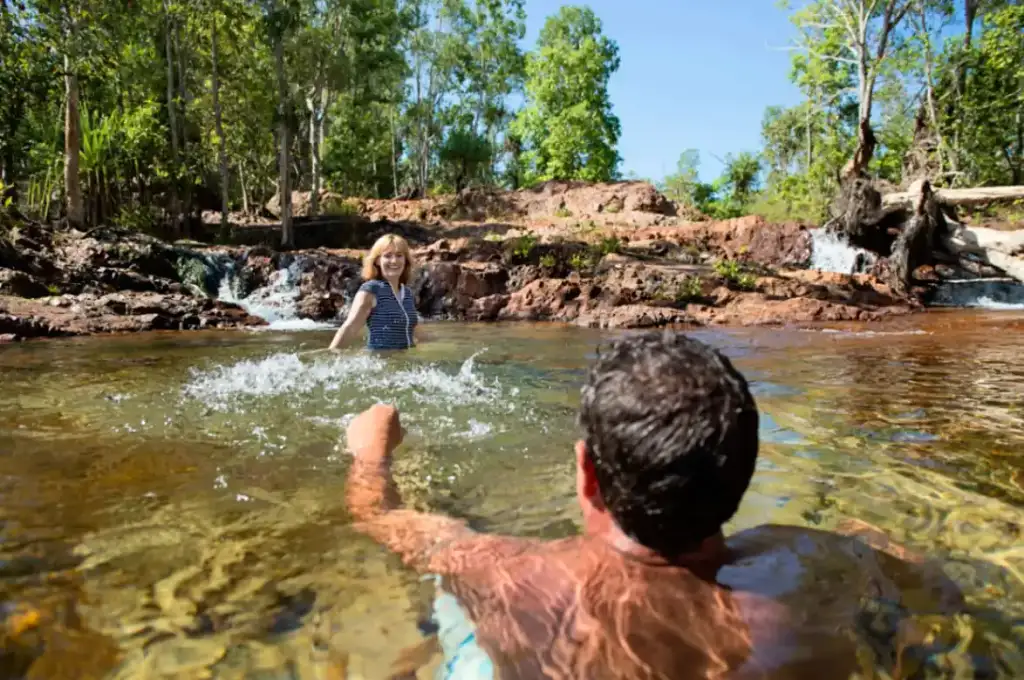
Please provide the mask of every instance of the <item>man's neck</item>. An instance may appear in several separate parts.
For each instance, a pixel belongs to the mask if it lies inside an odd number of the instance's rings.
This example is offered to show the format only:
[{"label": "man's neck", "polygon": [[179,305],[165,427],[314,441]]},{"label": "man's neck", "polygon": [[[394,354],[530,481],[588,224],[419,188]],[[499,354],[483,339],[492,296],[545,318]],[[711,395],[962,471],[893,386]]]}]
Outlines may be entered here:
[{"label": "man's neck", "polygon": [[585,534],[591,538],[607,545],[617,552],[634,559],[653,564],[680,566],[687,568],[703,576],[711,577],[728,560],[728,549],[721,531],[703,541],[697,549],[669,557],[647,547],[630,537],[607,516],[603,515],[602,519],[595,518],[587,523]]}]

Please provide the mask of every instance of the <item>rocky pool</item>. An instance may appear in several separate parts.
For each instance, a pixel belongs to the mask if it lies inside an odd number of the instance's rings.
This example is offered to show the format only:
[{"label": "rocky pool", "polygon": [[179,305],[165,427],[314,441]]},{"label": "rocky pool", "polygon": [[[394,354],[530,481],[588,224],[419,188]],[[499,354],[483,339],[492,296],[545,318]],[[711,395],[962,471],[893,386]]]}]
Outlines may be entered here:
[{"label": "rocky pool", "polygon": [[[438,661],[419,630],[433,596],[426,583],[349,528],[342,491],[348,463],[338,439],[349,417],[379,399],[399,404],[409,435],[397,458],[396,475],[409,503],[463,517],[485,530],[555,538],[577,532],[571,452],[578,391],[588,359],[607,334],[556,325],[480,325],[428,324],[429,342],[402,356],[301,354],[329,343],[330,331],[283,332],[279,330],[151,334],[0,345],[0,613],[4,677],[187,678],[346,678],[426,677]],[[953,669],[968,664],[991,677],[1013,677],[1024,665],[1024,312],[936,311],[869,326],[693,332],[726,351],[752,381],[763,414],[759,472],[732,529],[772,522],[828,528],[851,516],[877,525],[912,548],[939,558],[968,595],[969,609],[950,620],[932,621],[937,648]]]}]

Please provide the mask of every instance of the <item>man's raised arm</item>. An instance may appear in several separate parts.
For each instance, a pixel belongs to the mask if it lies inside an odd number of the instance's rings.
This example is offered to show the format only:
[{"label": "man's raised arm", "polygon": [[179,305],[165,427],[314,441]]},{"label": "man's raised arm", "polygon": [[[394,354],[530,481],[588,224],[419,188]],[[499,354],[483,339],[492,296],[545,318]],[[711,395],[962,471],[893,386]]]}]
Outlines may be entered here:
[{"label": "man's raised arm", "polygon": [[347,429],[347,444],[355,458],[348,477],[346,492],[347,506],[355,521],[357,529],[400,556],[405,563],[420,572],[443,574],[454,574],[493,564],[494,559],[514,555],[523,550],[529,542],[523,540],[480,534],[471,530],[464,522],[443,516],[402,509],[400,496],[391,476],[391,455],[404,436],[395,407],[378,404],[357,416]]}]

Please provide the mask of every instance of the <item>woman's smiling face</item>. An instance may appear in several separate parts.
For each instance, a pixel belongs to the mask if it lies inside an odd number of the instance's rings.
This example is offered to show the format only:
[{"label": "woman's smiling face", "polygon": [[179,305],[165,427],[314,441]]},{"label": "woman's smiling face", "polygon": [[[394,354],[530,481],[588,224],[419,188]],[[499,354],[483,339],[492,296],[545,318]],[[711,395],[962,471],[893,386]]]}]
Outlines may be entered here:
[{"label": "woman's smiling face", "polygon": [[401,275],[405,269],[406,259],[405,255],[398,248],[392,247],[388,247],[380,256],[378,262],[381,271],[384,277],[390,280],[397,280]]}]

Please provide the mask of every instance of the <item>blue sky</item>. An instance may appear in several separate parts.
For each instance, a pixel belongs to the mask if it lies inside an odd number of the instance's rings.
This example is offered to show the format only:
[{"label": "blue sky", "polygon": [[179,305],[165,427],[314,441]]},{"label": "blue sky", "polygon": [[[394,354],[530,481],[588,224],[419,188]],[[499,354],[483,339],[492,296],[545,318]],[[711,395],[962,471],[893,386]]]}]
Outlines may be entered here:
[{"label": "blue sky", "polygon": [[[726,153],[760,148],[760,124],[766,105],[792,105],[800,101],[799,91],[788,80],[790,53],[780,50],[796,35],[785,12],[777,8],[772,0],[591,0],[587,3],[602,20],[604,33],[619,44],[621,64],[609,83],[614,110],[622,125],[619,150],[623,160],[620,170],[656,180],[674,171],[678,157],[685,148],[700,150],[702,179],[708,181],[717,176]],[[555,0],[526,0],[527,20],[526,46],[532,49],[546,18],[568,3]]]}]

